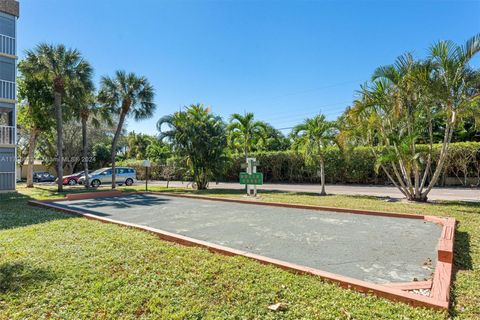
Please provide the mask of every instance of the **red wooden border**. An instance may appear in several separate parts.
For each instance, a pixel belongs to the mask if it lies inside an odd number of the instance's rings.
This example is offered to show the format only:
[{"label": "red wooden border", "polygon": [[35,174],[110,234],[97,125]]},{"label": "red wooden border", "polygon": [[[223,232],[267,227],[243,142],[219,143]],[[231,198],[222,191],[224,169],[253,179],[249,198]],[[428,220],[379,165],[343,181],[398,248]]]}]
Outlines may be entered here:
[{"label": "red wooden border", "polygon": [[[274,265],[283,269],[303,274],[309,274],[318,276],[324,280],[336,283],[342,287],[352,289],[365,293],[369,293],[392,300],[404,302],[414,306],[424,306],[439,309],[449,309],[449,297],[453,263],[453,251],[455,219],[411,214],[394,213],[373,211],[303,205],[266,202],[225,198],[153,192],[151,193],[160,195],[198,199],[271,206],[317,210],[392,217],[421,219],[443,225],[442,232],[438,247],[438,258],[434,274],[433,280],[429,281],[402,283],[393,283],[382,285],[372,283],[327,272],[320,270],[278,260],[184,236],[154,228],[115,220],[71,209],[56,206],[53,202],[71,200],[118,196],[143,193],[128,193],[117,191],[111,192],[100,192],[71,194],[75,196],[54,200],[30,200],[29,204],[77,215],[82,216],[86,218],[133,228],[153,233],[163,240],[169,241],[188,246],[196,246],[206,248],[210,251],[230,256],[238,255],[253,259],[261,263]],[[412,293],[407,290],[432,289],[429,297]]]},{"label": "red wooden border", "polygon": [[432,280],[428,280],[424,281],[405,282],[401,283],[390,283],[382,284],[385,286],[394,288],[398,288],[402,290],[406,290],[425,289],[431,289],[432,287]]}]

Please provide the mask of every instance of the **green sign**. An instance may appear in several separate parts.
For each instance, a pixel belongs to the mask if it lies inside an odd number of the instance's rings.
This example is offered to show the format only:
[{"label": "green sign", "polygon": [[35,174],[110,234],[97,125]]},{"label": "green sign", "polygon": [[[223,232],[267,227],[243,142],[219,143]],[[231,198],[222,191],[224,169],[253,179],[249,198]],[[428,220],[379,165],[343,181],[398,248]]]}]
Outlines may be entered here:
[{"label": "green sign", "polygon": [[263,183],[263,174],[261,173],[255,173],[249,174],[245,172],[241,172],[240,175],[240,184],[255,185],[262,185]]}]

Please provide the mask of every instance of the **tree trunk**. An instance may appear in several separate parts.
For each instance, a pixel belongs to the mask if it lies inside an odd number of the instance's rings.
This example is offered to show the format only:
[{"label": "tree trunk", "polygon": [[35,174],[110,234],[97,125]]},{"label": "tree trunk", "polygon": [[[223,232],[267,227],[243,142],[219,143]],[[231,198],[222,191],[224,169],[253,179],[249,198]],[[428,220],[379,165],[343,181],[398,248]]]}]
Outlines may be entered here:
[{"label": "tree trunk", "polygon": [[58,192],[63,192],[63,124],[62,109],[61,105],[62,101],[62,94],[56,90],[54,93],[54,101],[56,121],[57,139],[57,172],[58,176],[57,178]]},{"label": "tree trunk", "polygon": [[112,144],[111,154],[112,170],[112,189],[116,189],[116,175],[115,170],[116,166],[115,165],[116,149],[119,137],[123,128],[124,120],[125,122],[126,113],[122,111],[120,115],[119,121],[114,137]]},{"label": "tree trunk", "polygon": [[449,145],[451,141],[454,129],[454,126],[456,122],[456,112],[452,110],[452,115],[450,120],[446,127],[445,132],[444,139],[441,150],[438,162],[437,161],[437,166],[428,186],[426,190],[422,194],[423,201],[426,201],[428,194],[437,182],[441,172],[443,171],[444,162],[445,162],[448,151]]},{"label": "tree trunk", "polygon": [[34,161],[34,157],[36,145],[37,135],[38,137],[38,131],[36,127],[32,127],[30,134],[29,141],[28,159],[27,174],[27,183],[26,187],[28,188],[32,188],[33,186],[33,179]]},{"label": "tree trunk", "polygon": [[[244,145],[245,153],[245,159],[246,171],[248,174],[248,145],[247,147],[248,141],[248,136],[249,135],[245,134],[245,147]],[[248,196],[248,184],[245,184],[245,192]]]},{"label": "tree trunk", "polygon": [[320,195],[324,196],[325,194],[326,196],[325,185],[325,176],[324,163],[323,158],[321,161],[320,159],[320,163],[321,187],[321,191]]},{"label": "tree trunk", "polygon": [[84,185],[87,190],[90,186],[89,176],[89,170],[88,161],[89,163],[88,154],[88,149],[87,128],[87,121],[86,117],[82,117],[82,140],[83,156],[84,174],[85,176]]}]

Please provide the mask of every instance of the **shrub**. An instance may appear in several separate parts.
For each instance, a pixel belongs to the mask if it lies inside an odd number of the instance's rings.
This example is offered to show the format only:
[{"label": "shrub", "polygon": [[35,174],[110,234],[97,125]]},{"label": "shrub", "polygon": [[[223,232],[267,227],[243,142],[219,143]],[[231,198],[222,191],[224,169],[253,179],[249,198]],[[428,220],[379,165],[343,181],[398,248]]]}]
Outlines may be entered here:
[{"label": "shrub", "polygon": [[[345,153],[336,147],[329,147],[326,153],[325,159],[326,180],[331,183],[390,184],[389,180],[382,171],[375,172],[375,158],[368,147],[358,147]],[[251,154],[251,157],[255,157],[259,163],[259,171],[263,173],[266,182],[316,183],[320,181],[317,168],[307,166],[302,155],[293,151],[278,151],[276,152],[259,152]],[[480,179],[480,143],[476,142],[450,143],[450,150],[444,170],[446,176],[458,177],[458,182],[467,185],[467,178],[475,178],[478,186]],[[230,166],[226,169],[224,179],[228,181],[238,181],[238,175],[240,171],[245,171],[240,167],[245,160],[243,155],[237,154],[231,156]],[[434,145],[434,157],[438,156],[441,145]],[[428,149],[428,145],[417,145],[418,152]],[[436,169],[433,165],[431,172]]]},{"label": "shrub", "polygon": [[[325,158],[326,182],[331,183],[382,184],[390,184],[389,180],[382,171],[375,172],[375,158],[368,147],[358,147],[346,153],[335,147],[328,147]],[[319,183],[320,179],[317,168],[306,165],[305,160],[301,154],[294,151],[275,151],[273,152],[262,152],[252,153],[250,157],[255,157],[259,163],[258,171],[263,173],[265,182],[306,183]],[[449,154],[444,169],[444,176],[454,177],[458,183],[468,187],[474,180],[474,185],[480,185],[480,142],[462,142],[450,144]],[[165,164],[152,162],[150,178],[156,180],[189,180],[185,167],[179,159],[172,158]],[[240,168],[245,161],[244,154],[234,154],[229,157],[228,163],[220,180],[237,182],[239,173],[245,169]],[[141,160],[123,160],[118,165],[136,168],[138,179],[144,179],[145,173]],[[438,156],[440,145],[434,145],[434,156]],[[416,148],[420,152],[427,149],[428,145],[420,145]],[[441,179],[440,183],[444,183],[445,179]],[[436,169],[432,166],[431,173]],[[173,165],[175,169],[171,170]]]}]

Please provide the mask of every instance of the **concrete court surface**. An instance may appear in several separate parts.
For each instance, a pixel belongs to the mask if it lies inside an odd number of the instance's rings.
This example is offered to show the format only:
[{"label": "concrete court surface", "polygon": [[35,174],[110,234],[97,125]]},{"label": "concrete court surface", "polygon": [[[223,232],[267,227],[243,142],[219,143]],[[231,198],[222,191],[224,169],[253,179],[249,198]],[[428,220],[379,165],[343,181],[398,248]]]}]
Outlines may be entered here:
[{"label": "concrete court surface", "polygon": [[[171,197],[156,195],[130,195],[121,197],[102,198],[56,202],[57,206],[71,208],[116,220],[147,226],[265,256],[375,283],[400,282],[413,281],[416,277],[419,281],[429,278],[434,270],[437,253],[436,248],[441,232],[441,226],[419,219],[409,219],[287,208]],[[434,263],[430,267],[423,264],[428,258]]]}]

